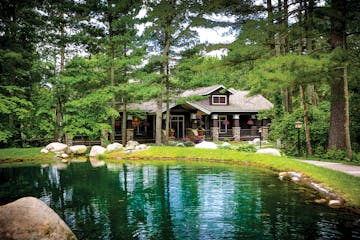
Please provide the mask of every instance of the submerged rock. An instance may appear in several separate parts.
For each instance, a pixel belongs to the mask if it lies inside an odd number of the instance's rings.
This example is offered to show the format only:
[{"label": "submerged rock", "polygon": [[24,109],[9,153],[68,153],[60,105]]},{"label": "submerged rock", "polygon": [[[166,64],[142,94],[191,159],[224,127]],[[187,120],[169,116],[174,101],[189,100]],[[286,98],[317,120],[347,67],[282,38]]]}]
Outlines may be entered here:
[{"label": "submerged rock", "polygon": [[260,149],[256,151],[256,153],[263,154],[268,154],[276,156],[281,156],[281,152],[280,154],[279,150],[272,148],[267,148],[263,149]]},{"label": "submerged rock", "polygon": [[78,239],[66,224],[55,212],[39,199],[32,197],[25,197],[11,203],[1,206],[0,207],[0,239],[52,239],[67,240]]},{"label": "submerged rock", "polygon": [[335,208],[343,206],[343,201],[339,200],[330,200],[328,204],[330,207]]}]

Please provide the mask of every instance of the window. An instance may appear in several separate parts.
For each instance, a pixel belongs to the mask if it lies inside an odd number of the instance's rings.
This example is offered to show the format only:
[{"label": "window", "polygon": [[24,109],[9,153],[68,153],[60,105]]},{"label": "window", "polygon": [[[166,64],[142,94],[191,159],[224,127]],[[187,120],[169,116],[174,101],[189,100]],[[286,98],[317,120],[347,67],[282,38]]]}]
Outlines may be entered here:
[{"label": "window", "polygon": [[213,95],[212,98],[212,104],[217,105],[226,105],[227,103],[227,96],[225,95]]}]

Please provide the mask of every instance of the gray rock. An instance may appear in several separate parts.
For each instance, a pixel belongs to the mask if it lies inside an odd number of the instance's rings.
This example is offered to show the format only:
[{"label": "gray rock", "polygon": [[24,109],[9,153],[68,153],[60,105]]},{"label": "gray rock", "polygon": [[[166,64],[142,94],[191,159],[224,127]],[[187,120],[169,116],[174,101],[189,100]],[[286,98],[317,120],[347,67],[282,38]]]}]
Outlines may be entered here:
[{"label": "gray rock", "polygon": [[46,148],[42,148],[44,149],[40,149],[42,150],[39,152],[44,153],[45,153],[45,154],[49,152]]},{"label": "gray rock", "polygon": [[139,144],[141,145],[135,146],[135,150],[144,150],[148,148],[147,145],[143,144]]},{"label": "gray rock", "polygon": [[49,144],[44,148],[47,150],[51,152],[59,153],[60,152],[67,152],[68,150],[68,146],[65,144],[58,142],[54,142]]},{"label": "gray rock", "polygon": [[126,150],[134,150],[136,146],[137,146],[140,144],[136,141],[128,141],[126,145]]},{"label": "gray rock", "polygon": [[211,142],[204,141],[200,143],[195,145],[195,148],[212,149],[217,149],[217,145],[215,143]]},{"label": "gray rock", "polygon": [[330,207],[335,208],[343,206],[343,201],[339,200],[330,200],[328,204]]},{"label": "gray rock", "polygon": [[79,154],[77,155],[84,154],[86,152],[87,148],[85,145],[73,145],[75,146],[70,146],[69,149],[70,154]]},{"label": "gray rock", "polygon": [[123,147],[123,145],[119,143],[115,143],[117,142],[110,144],[109,144],[106,149],[107,149],[108,152],[111,152],[121,150]]},{"label": "gray rock", "polygon": [[55,212],[39,199],[32,197],[25,197],[18,200],[0,207],[0,239],[23,239],[21,240],[30,239],[51,239],[68,240],[77,239],[76,237],[66,224]]},{"label": "gray rock", "polygon": [[98,155],[104,154],[106,150],[105,148],[101,146],[96,145],[92,147],[89,155],[90,157],[94,157]]}]

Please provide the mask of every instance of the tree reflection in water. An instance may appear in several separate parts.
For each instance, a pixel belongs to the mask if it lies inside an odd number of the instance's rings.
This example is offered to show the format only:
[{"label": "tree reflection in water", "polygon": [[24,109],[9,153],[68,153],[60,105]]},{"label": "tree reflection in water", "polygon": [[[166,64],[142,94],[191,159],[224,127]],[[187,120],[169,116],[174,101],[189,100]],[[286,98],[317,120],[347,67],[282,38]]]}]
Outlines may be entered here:
[{"label": "tree reflection in water", "polygon": [[38,166],[9,168],[0,168],[0,203],[4,204],[24,196],[34,196],[41,199],[58,213],[67,223],[79,239],[254,239],[343,239],[360,238],[360,226],[352,224],[360,217],[338,210],[331,209],[321,205],[309,204],[309,199],[314,200],[317,196],[315,192],[307,191],[292,183],[279,181],[270,171],[249,167],[238,167],[195,163],[167,164],[156,162],[139,163],[99,164],[92,160],[84,163],[58,164],[42,168]]}]

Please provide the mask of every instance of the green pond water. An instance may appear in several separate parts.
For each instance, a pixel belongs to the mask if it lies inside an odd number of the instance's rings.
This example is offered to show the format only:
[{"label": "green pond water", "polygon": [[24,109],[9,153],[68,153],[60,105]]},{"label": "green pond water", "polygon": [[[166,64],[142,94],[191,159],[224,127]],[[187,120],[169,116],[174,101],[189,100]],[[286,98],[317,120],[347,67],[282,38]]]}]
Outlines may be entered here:
[{"label": "green pond water", "polygon": [[275,174],[269,171],[252,167],[229,166],[206,163],[186,163],[176,162],[166,163],[154,161],[148,162],[127,162],[116,164],[106,164],[96,161],[66,164],[60,163],[47,166],[6,167],[0,169],[0,205],[5,204],[25,196],[34,196],[40,198],[63,218],[79,239],[250,239],[360,239],[360,216],[343,209],[333,209],[312,202],[319,197],[316,193],[293,183],[280,181]]}]

